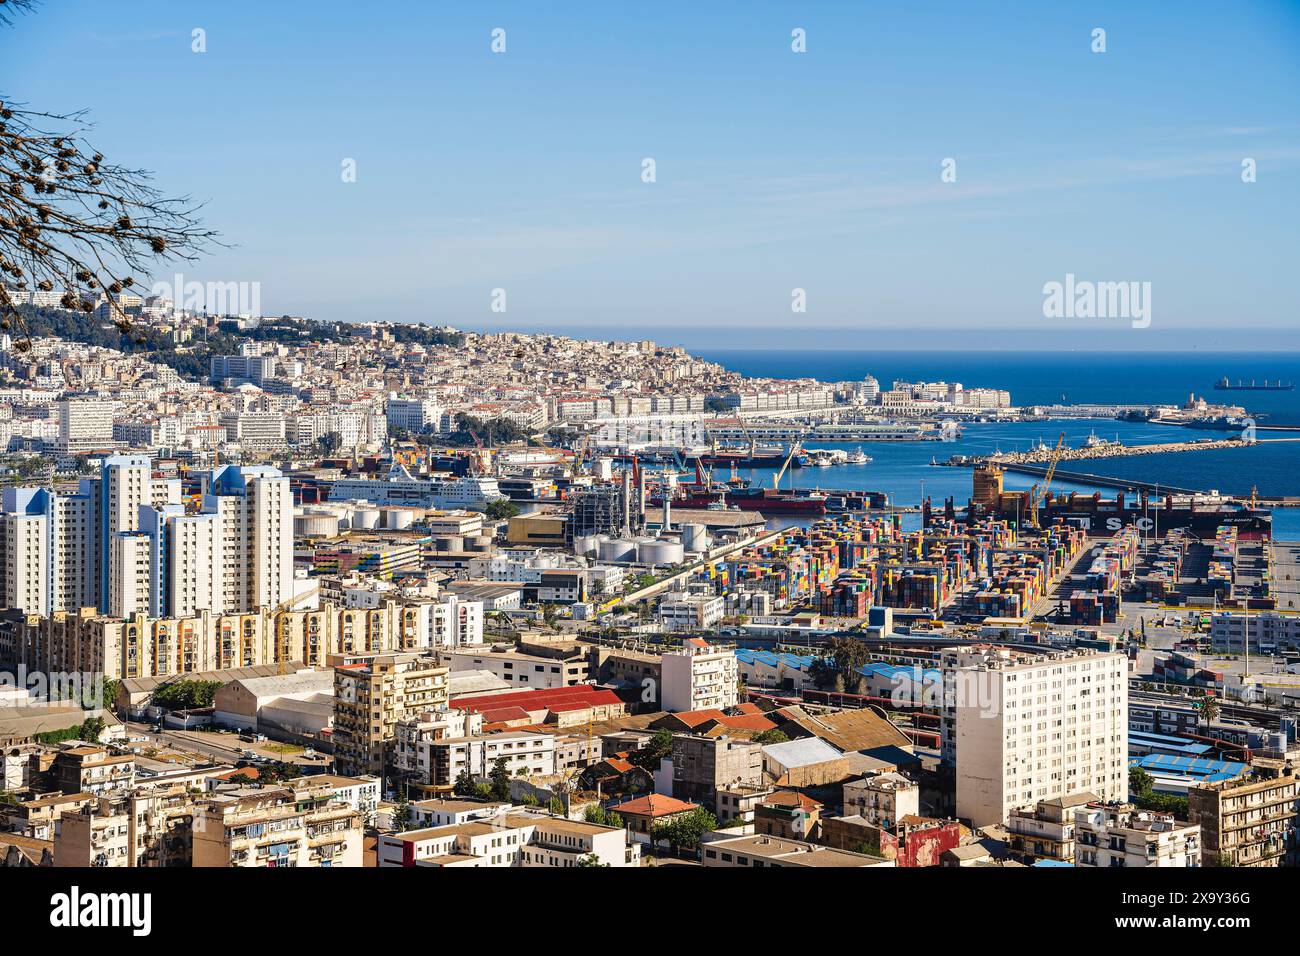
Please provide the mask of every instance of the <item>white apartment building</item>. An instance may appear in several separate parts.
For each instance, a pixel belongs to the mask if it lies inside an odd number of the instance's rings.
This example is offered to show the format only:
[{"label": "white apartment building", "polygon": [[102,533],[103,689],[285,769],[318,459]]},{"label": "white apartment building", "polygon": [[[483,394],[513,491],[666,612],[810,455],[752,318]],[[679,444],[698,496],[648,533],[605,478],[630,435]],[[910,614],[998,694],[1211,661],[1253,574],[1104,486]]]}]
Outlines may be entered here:
[{"label": "white apartment building", "polygon": [[224,573],[224,603],[226,611],[243,611],[279,605],[293,596],[293,504],[289,481],[276,469],[264,466],[242,467],[231,465],[215,471],[204,482],[203,512],[219,516]]},{"label": "white apartment building", "polygon": [[388,425],[415,433],[427,430],[436,430],[439,426],[443,411],[439,403],[428,399],[403,399],[391,397],[386,404],[386,417]]},{"label": "white apartment building", "polygon": [[126,618],[136,614],[148,614],[150,610],[151,580],[151,538],[147,534],[122,532],[111,536],[108,557],[109,588],[108,593],[108,614],[113,617]]},{"label": "white apartment building", "polygon": [[[432,779],[433,771],[430,749],[426,744],[436,740],[472,738],[481,734],[483,723],[482,713],[454,708],[442,708],[423,712],[398,721],[394,727],[393,761],[400,773],[408,779],[424,781]],[[426,825],[442,825],[418,820]]]},{"label": "white apartment building", "polygon": [[738,670],[734,649],[714,649],[703,639],[693,638],[684,642],[680,650],[663,654],[661,661],[661,680],[660,699],[665,711],[688,711],[708,708],[724,709],[736,706],[738,702]]},{"label": "white apartment building", "polygon": [[575,868],[583,858],[594,857],[599,864],[613,867],[640,866],[640,847],[629,840],[626,829],[601,826],[535,812],[517,811],[455,825],[380,835],[377,847],[377,865],[381,867],[458,867],[479,868],[528,867]]},{"label": "white apartment building", "polygon": [[678,593],[672,593],[664,596],[660,602],[658,612],[663,626],[670,631],[693,631],[711,628],[725,616],[726,608],[726,599],[721,596]]},{"label": "white apartment building", "polygon": [[1212,616],[1211,633],[1212,646],[1239,653],[1244,651],[1246,637],[1248,632],[1251,652],[1274,653],[1281,651],[1293,650],[1300,645],[1300,616],[1272,611],[1265,611],[1248,615],[1231,612],[1221,612]]},{"label": "white apartment building", "polygon": [[453,673],[468,671],[488,671],[496,677],[517,685],[521,689],[546,689],[572,686],[586,682],[590,676],[590,665],[585,655],[577,658],[560,658],[517,652],[507,645],[441,653],[439,657]]},{"label": "white apartment building", "polygon": [[952,649],[944,653],[945,707],[944,732],[950,736],[957,781],[957,816],[976,826],[1005,823],[1011,810],[1075,792],[1090,791],[1103,801],[1114,802],[1125,799],[1128,791],[1127,660],[1123,654],[1090,651],[1024,655],[1000,647],[976,650]]},{"label": "white apartment building", "polygon": [[429,777],[422,782],[434,786],[454,786],[461,773],[468,772],[472,778],[485,778],[490,774],[498,758],[504,758],[511,777],[531,777],[548,776],[555,773],[555,737],[551,734],[520,731],[484,735],[418,741],[415,745],[419,767],[429,767]]},{"label": "white apartment building", "polygon": [[118,404],[110,400],[96,398],[92,399],[65,399],[58,404],[58,423],[59,427],[58,450],[66,454],[105,448],[113,444],[113,420]]},{"label": "white apartment building", "polygon": [[1127,804],[1115,806],[1092,804],[1075,810],[1075,865],[1079,867],[1102,868],[1165,867],[1199,867],[1201,863],[1200,825],[1179,823],[1173,815],[1139,811]]}]

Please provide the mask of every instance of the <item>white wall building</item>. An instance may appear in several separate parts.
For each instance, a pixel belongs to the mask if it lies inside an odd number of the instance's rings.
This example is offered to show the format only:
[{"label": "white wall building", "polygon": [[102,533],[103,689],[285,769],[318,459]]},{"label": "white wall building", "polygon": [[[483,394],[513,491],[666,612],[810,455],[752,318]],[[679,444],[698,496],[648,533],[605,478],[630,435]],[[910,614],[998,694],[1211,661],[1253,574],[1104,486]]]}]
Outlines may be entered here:
[{"label": "white wall building", "polygon": [[1201,863],[1200,825],[1178,823],[1173,815],[1139,811],[1129,805],[1107,806],[1094,804],[1075,810],[1075,865],[1079,867],[1102,868],[1165,867],[1199,867]]},{"label": "white wall building", "polygon": [[1005,823],[1011,809],[1034,807],[1040,801],[1079,791],[1090,791],[1106,802],[1128,797],[1127,660],[1123,654],[1087,651],[1031,655],[995,648],[976,651],[953,649],[944,654],[946,727],[950,725],[957,776],[957,816],[976,826]]},{"label": "white wall building", "polygon": [[695,638],[684,641],[682,649],[662,655],[661,672],[662,685],[660,699],[665,711],[687,711],[708,708],[723,709],[736,706],[738,702],[738,667],[733,649],[715,649],[702,639]]}]

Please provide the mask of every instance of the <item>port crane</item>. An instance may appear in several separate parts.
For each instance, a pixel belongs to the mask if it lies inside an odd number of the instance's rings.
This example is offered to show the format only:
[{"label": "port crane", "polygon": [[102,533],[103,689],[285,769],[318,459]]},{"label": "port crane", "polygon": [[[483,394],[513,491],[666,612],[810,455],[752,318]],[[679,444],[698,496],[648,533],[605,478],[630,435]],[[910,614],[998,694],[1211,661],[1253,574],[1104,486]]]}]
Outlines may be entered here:
[{"label": "port crane", "polygon": [[1038,514],[1040,505],[1047,494],[1061,456],[1064,445],[1065,433],[1062,431],[1052,452],[1044,478],[1041,484],[1035,483],[1031,486],[1029,499],[1029,526],[1035,528],[1040,527]]},{"label": "port crane", "polygon": [[773,477],[773,491],[779,490],[780,482],[790,465],[795,456],[801,447],[801,440],[796,440],[791,443],[790,451],[780,470]]}]

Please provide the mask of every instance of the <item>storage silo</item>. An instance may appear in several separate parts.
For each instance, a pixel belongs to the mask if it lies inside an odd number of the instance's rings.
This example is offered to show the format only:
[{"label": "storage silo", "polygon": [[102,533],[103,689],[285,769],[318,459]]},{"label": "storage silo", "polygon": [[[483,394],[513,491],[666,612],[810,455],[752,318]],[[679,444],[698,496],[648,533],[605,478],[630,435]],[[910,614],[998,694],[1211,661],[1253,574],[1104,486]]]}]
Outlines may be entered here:
[{"label": "storage silo", "polygon": [[395,508],[384,511],[385,519],[385,526],[390,530],[407,530],[413,526],[415,516],[413,511],[409,509]]},{"label": "storage silo", "polygon": [[637,550],[636,542],[628,539],[617,538],[604,541],[599,548],[599,560],[610,562],[632,562],[636,560]]},{"label": "storage silo", "polygon": [[351,527],[355,530],[373,530],[379,527],[381,513],[378,509],[370,508],[362,508],[353,512]]},{"label": "storage silo", "polygon": [[698,523],[690,523],[682,526],[682,544],[685,551],[701,553],[707,551],[710,545],[709,534],[706,526]]}]

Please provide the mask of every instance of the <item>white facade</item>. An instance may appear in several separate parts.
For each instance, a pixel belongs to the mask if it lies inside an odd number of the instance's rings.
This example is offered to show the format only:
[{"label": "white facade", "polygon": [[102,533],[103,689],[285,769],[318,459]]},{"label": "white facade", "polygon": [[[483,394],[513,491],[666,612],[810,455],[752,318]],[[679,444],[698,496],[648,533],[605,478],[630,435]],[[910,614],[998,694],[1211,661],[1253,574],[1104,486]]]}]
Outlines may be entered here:
[{"label": "white facade", "polygon": [[1039,801],[1086,790],[1109,802],[1125,799],[1128,791],[1127,660],[1123,654],[1094,652],[1017,655],[1002,648],[983,651],[952,651],[945,653],[945,706],[952,721],[957,781],[957,816],[976,826],[1005,823],[1012,809],[1034,807]]},{"label": "white facade", "polygon": [[1130,806],[1112,807],[1090,805],[1075,811],[1075,865],[1079,867],[1100,868],[1167,867],[1199,867],[1201,863],[1200,825],[1181,824],[1171,815],[1137,811]]},{"label": "white facade", "polygon": [[738,702],[738,669],[734,651],[730,649],[715,650],[701,639],[685,641],[682,649],[662,655],[660,700],[666,711],[688,711],[708,708],[723,709],[736,706]]}]

